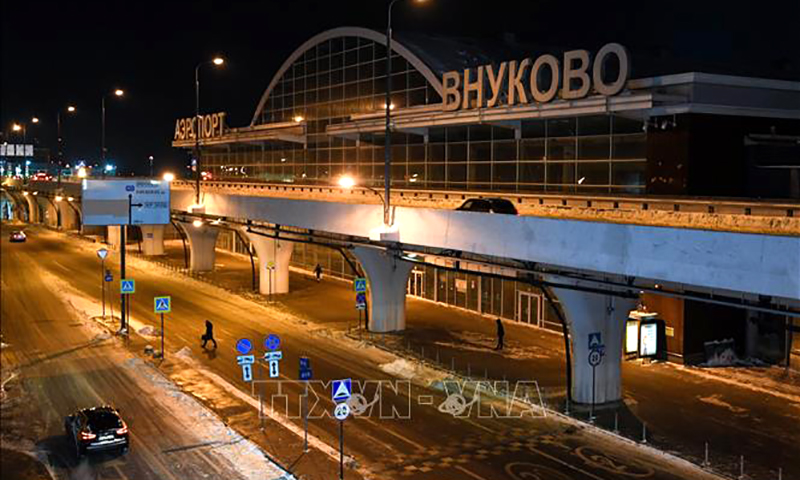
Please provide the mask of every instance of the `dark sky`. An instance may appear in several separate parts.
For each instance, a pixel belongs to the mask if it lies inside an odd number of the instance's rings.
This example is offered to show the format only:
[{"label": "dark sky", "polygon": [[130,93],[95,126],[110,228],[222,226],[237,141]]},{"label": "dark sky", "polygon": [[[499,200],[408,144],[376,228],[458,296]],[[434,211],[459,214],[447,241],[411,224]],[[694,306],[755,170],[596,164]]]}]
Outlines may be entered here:
[{"label": "dark sky", "polygon": [[[54,148],[56,111],[73,102],[79,111],[64,121],[67,159],[100,160],[100,103],[102,95],[117,87],[127,90],[124,99],[107,99],[107,144],[110,156],[125,168],[146,174],[148,155],[155,155],[157,170],[174,169],[186,162],[185,153],[169,147],[176,118],[194,114],[193,66],[220,53],[229,61],[223,69],[206,68],[201,75],[202,111],[227,111],[229,126],[247,125],[264,90],[284,59],[307,38],[326,29],[349,24],[384,30],[387,0],[353,1],[270,0],[186,1],[71,1],[19,0],[2,2],[2,62],[0,118],[4,138],[9,138],[10,124],[39,116],[41,123],[28,129],[28,139],[35,138],[42,146]],[[429,0],[421,6],[406,0],[395,5],[394,29],[457,36],[502,38],[504,32],[514,32],[519,40],[532,44],[595,49],[610,40],[625,44],[633,54],[633,74],[668,73],[698,69],[800,81],[799,1],[764,0],[757,2],[657,1],[587,2],[555,0]]]}]

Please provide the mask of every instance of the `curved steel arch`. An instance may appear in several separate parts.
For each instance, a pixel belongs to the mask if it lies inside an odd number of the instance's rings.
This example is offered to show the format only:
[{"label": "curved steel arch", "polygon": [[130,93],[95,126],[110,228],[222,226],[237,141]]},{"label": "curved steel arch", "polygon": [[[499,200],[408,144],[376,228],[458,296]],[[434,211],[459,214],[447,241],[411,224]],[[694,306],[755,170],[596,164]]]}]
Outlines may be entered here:
[{"label": "curved steel arch", "polygon": [[[312,37],[297,48],[284,62],[271,81],[259,102],[250,125],[255,125],[272,90],[288,68],[308,49],[324,41],[338,37],[361,37],[386,46],[386,35],[363,27],[338,27],[320,33]],[[392,43],[392,50],[403,57],[421,73],[441,96],[443,89],[440,79],[436,76],[429,66],[407,48],[393,38]]]}]

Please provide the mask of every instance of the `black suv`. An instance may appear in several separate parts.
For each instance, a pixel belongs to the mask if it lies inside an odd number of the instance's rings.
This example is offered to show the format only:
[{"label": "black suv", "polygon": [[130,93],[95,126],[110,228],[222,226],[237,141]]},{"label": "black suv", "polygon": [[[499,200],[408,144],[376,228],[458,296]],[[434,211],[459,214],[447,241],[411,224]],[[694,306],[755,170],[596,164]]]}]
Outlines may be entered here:
[{"label": "black suv", "polygon": [[459,207],[455,210],[464,211],[518,215],[518,213],[512,202],[506,199],[500,198],[480,198],[476,199],[468,199]]},{"label": "black suv", "polygon": [[88,452],[102,450],[119,449],[127,453],[129,446],[129,437],[127,425],[122,419],[117,409],[109,406],[97,407],[82,409],[65,418],[65,427],[67,436],[73,440],[76,450],[76,455],[79,459]]}]

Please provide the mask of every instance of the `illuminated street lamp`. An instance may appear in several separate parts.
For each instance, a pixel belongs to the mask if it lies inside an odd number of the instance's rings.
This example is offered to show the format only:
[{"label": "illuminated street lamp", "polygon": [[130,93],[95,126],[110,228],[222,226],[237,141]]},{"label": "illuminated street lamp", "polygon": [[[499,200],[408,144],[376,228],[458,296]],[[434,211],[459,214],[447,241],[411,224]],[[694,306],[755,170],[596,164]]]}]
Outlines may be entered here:
[{"label": "illuminated street lamp", "polygon": [[38,124],[39,122],[39,118],[37,117],[32,117],[31,121],[33,122],[31,123]]},{"label": "illuminated street lamp", "polygon": [[192,223],[195,228],[198,228],[202,226],[203,225],[203,221],[201,220],[194,220],[193,223]]},{"label": "illuminated street lamp", "polygon": [[12,130],[16,132],[22,130],[22,126],[19,124],[14,123],[12,126]]},{"label": "illuminated street lamp", "polygon": [[58,194],[55,198],[56,203],[57,202],[61,202],[63,199],[63,197],[59,195]]},{"label": "illuminated street lamp", "polygon": [[[385,110],[385,162],[384,183],[385,183],[384,224],[391,227],[392,221],[389,215],[390,209],[391,160],[391,112],[394,107],[391,101],[392,81],[391,47],[392,37],[392,8],[399,0],[392,0],[389,5],[388,9],[388,13],[386,37],[386,86],[384,110]],[[414,0],[414,3],[425,3],[426,0]]]},{"label": "illuminated street lamp", "polygon": [[175,178],[174,174],[170,172],[167,172],[163,174],[163,180],[167,182],[171,182],[175,180]]},{"label": "illuminated street lamp", "polygon": [[[376,194],[380,199],[382,203],[384,210],[384,225],[388,227],[392,225],[388,222],[390,221],[390,216],[388,212],[389,208],[389,205],[379,191],[367,185],[361,185],[361,187],[366,189]],[[338,185],[343,188],[347,189],[351,189],[357,185],[356,179],[354,177],[347,175],[342,175],[338,180]]]},{"label": "illuminated street lamp", "polygon": [[199,142],[200,132],[200,84],[199,75],[200,67],[207,64],[212,64],[219,67],[224,64],[224,59],[218,56],[209,61],[198,63],[195,69],[195,105],[196,109],[195,114],[194,143],[194,147],[196,187],[196,204],[200,206],[201,202],[200,186],[201,178],[201,159]]},{"label": "illuminated street lamp", "polygon": [[[101,161],[104,165],[105,163],[107,151],[105,144],[106,118],[106,111],[105,102],[106,98],[111,92],[102,95],[101,106]],[[121,97],[124,95],[124,91],[120,89],[114,89],[113,94],[117,97]],[[102,175],[105,176],[105,171]]]},{"label": "illuminated street lamp", "polygon": [[[58,145],[57,170],[58,186],[60,189],[63,160],[63,139],[61,127],[61,119],[62,109],[59,109],[57,113],[57,141]],[[69,113],[73,113],[76,112],[76,108],[72,105],[68,105],[65,110]]]}]

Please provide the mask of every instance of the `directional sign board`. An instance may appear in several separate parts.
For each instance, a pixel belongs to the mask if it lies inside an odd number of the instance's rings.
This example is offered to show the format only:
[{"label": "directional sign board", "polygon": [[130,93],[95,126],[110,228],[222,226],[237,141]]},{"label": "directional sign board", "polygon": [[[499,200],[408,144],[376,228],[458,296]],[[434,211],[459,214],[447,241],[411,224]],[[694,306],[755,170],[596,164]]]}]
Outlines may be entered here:
[{"label": "directional sign board", "polygon": [[255,356],[253,355],[240,355],[238,356],[237,357],[237,363],[240,365],[250,365],[254,363],[255,361]]},{"label": "directional sign board", "polygon": [[359,277],[354,280],[354,288],[356,293],[362,293],[367,291],[367,283],[366,278]]},{"label": "directional sign board", "polygon": [[351,396],[351,379],[347,379],[339,380],[333,380],[332,385],[332,398],[334,402],[342,402],[348,400]]},{"label": "directional sign board", "polygon": [[348,417],[350,413],[350,406],[346,403],[340,403],[336,405],[334,411],[334,415],[336,419],[340,421],[344,421]]},{"label": "directional sign board", "polygon": [[135,293],[135,280],[131,279],[122,279],[120,289],[121,293],[126,294],[131,294]]},{"label": "directional sign board", "polygon": [[305,357],[300,357],[299,362],[299,380],[310,380],[313,376],[309,358]]},{"label": "directional sign board", "polygon": [[159,313],[171,313],[171,296],[163,296],[161,297],[154,297],[154,312],[158,314]]},{"label": "directional sign board", "polygon": [[269,361],[269,374],[270,378],[275,378],[279,377],[279,361],[277,360],[273,360]]},{"label": "directional sign board", "polygon": [[93,180],[83,179],[82,184],[82,224],[87,225],[125,225],[129,223],[129,194],[132,204],[142,205],[130,209],[130,224],[139,225],[158,225],[170,223],[170,182],[155,180],[116,179],[110,180]]}]

